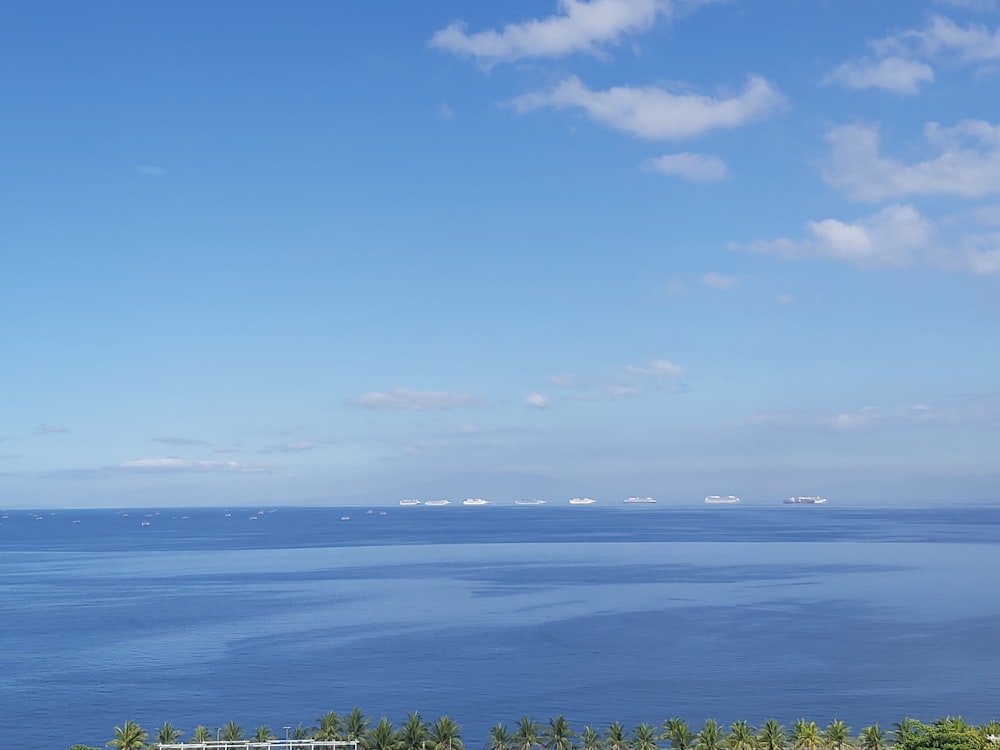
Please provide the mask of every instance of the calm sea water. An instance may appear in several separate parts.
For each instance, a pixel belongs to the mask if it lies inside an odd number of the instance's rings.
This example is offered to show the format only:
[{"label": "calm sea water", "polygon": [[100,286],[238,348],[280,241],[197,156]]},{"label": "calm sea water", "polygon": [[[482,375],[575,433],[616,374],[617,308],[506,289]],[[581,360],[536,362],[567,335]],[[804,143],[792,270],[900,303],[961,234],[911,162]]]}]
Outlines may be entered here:
[{"label": "calm sea water", "polygon": [[841,718],[857,731],[867,724],[958,714],[977,724],[1000,716],[1000,515],[998,507],[896,508],[792,507],[547,507],[316,509],[222,509],[99,511],[7,511],[0,527],[0,732],[6,744],[62,749],[77,741],[101,747],[128,718],[150,728],[167,720],[189,732],[197,723],[215,728],[232,719],[248,729],[313,723],[327,709],[345,713],[357,704],[367,714],[400,723],[414,709],[429,721],[446,714],[461,723],[467,746],[481,748],[490,725],[528,715],[543,722],[562,713],[574,726],[653,723],[678,715],[696,727],[708,716],[723,722]]}]

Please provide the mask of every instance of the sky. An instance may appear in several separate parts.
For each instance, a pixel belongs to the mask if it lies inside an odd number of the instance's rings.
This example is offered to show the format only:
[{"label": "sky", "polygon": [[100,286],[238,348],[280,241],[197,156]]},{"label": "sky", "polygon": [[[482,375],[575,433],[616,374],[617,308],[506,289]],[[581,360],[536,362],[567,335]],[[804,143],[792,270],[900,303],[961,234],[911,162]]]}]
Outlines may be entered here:
[{"label": "sky", "polygon": [[634,494],[682,505],[715,493],[770,504],[790,495],[826,495],[833,503],[1000,501],[1000,2],[992,0],[492,0],[113,1],[9,0],[0,5],[0,157],[3,169],[0,254],[0,508],[398,503],[399,498],[594,498],[611,504]]}]

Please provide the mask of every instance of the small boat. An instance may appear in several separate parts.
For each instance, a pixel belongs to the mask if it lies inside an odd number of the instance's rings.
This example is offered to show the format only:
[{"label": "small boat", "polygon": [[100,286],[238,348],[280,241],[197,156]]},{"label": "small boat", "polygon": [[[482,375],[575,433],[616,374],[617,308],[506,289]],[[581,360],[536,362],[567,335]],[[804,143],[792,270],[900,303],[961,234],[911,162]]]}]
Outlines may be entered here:
[{"label": "small boat", "polygon": [[515,499],[514,504],[517,505],[543,505],[547,503],[547,501],[543,499]]},{"label": "small boat", "polygon": [[142,520],[140,524],[141,527],[148,527],[150,526],[150,522],[145,520]]},{"label": "small boat", "polygon": [[348,521],[350,520],[350,516],[348,515],[344,515],[340,517],[340,521]]},{"label": "small boat", "polygon": [[417,506],[421,504],[421,501],[416,499],[403,499],[399,501],[399,505],[404,507]]},{"label": "small boat", "polygon": [[597,500],[587,497],[574,497],[568,501],[570,505],[588,505],[595,504]]},{"label": "small boat", "polygon": [[633,497],[624,498],[623,502],[627,504],[651,504],[657,501],[653,498],[648,496],[646,497],[641,497],[633,496]]},{"label": "small boat", "polygon": [[449,500],[445,499],[437,499],[435,500],[427,500],[424,504],[429,507],[436,507],[447,506],[451,504]]},{"label": "small boat", "polygon": [[705,497],[704,502],[708,504],[733,504],[741,502],[741,499],[737,496],[726,496],[710,495]]},{"label": "small boat", "polygon": [[481,498],[468,498],[463,500],[462,504],[466,506],[481,506],[490,505],[491,501]]},{"label": "small boat", "polygon": [[795,505],[800,504],[823,504],[827,502],[826,497],[816,496],[794,496],[784,500],[784,504],[791,504]]}]

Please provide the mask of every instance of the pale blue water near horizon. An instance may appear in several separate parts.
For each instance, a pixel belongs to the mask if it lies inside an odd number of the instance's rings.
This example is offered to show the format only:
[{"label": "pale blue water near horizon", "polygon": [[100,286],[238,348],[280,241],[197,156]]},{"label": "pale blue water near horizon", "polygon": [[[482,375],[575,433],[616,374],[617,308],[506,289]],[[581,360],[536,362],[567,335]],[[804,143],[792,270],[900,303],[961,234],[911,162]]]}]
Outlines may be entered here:
[{"label": "pale blue water near horizon", "polygon": [[0,734],[8,743],[60,749],[79,741],[101,747],[128,718],[150,729],[166,720],[189,732],[197,723],[215,728],[232,719],[245,727],[311,724],[328,709],[343,714],[356,705],[375,719],[384,715],[398,725],[414,709],[429,721],[447,713],[462,725],[467,747],[481,748],[490,725],[527,715],[543,722],[563,713],[576,729],[684,718],[696,728],[709,716],[722,722],[841,718],[857,731],[874,721],[886,726],[908,714],[926,720],[956,714],[979,724],[1000,715],[1000,506],[842,507],[621,507],[343,508],[216,509],[6,511],[0,523],[0,629],[5,643],[0,656]]}]

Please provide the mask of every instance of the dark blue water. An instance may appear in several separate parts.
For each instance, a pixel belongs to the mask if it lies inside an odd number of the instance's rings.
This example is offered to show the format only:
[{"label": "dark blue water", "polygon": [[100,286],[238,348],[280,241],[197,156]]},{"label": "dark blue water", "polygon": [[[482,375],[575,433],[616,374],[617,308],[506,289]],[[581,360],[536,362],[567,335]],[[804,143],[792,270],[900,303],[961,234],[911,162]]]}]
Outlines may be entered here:
[{"label": "dark blue water", "polygon": [[57,749],[79,742],[102,746],[126,718],[151,728],[167,720],[185,729],[235,720],[245,728],[311,724],[328,709],[344,714],[357,704],[366,714],[400,723],[414,709],[431,721],[446,713],[462,725],[467,746],[481,748],[489,726],[528,715],[542,722],[563,713],[577,729],[620,721],[628,726],[680,716],[696,727],[708,716],[723,722],[841,718],[857,731],[867,724],[958,714],[977,724],[1000,716],[1000,507],[850,509],[830,505],[818,507],[543,507],[320,509],[207,509],[146,511],[8,511],[0,523],[0,735],[9,743]]}]

